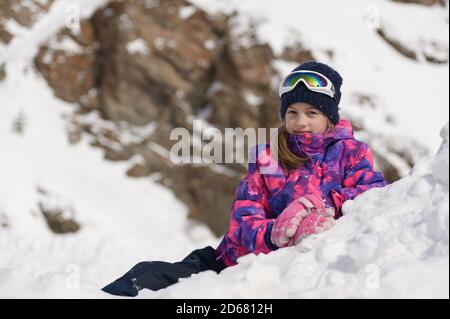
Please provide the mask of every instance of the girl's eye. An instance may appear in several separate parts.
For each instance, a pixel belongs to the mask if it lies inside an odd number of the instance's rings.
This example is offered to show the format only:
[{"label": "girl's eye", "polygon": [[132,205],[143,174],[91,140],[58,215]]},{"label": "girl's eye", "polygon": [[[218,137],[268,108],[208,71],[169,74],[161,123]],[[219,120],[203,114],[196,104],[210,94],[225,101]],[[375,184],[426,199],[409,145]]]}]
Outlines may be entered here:
[{"label": "girl's eye", "polygon": [[313,116],[318,114],[318,113],[311,111],[307,113],[309,114],[307,115]]}]

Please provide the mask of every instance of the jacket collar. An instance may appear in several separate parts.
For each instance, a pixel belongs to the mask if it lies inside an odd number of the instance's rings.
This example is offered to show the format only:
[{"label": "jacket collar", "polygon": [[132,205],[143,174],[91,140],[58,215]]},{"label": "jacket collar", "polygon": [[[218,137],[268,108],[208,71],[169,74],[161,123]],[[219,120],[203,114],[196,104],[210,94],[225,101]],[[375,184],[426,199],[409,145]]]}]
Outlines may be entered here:
[{"label": "jacket collar", "polygon": [[315,155],[322,154],[327,150],[327,148],[336,142],[343,139],[354,139],[352,124],[347,120],[341,119],[334,128],[328,130],[322,134],[303,133],[299,134],[289,134],[288,141],[288,147],[296,156],[313,158]]}]

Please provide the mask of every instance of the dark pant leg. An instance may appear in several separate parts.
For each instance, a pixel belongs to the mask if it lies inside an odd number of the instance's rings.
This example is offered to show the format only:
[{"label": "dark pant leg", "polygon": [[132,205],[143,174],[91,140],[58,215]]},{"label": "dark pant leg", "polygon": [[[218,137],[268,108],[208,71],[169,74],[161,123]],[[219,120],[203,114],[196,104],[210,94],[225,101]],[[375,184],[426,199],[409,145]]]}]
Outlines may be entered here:
[{"label": "dark pant leg", "polygon": [[103,291],[114,295],[129,296],[136,296],[141,289],[146,288],[155,291],[165,288],[177,282],[181,278],[185,278],[205,270],[212,270],[219,274],[226,267],[221,261],[216,259],[215,249],[210,246],[204,248],[195,250],[192,252],[180,262],[171,263],[160,261],[139,262],[124,275],[110,284],[102,288]]}]

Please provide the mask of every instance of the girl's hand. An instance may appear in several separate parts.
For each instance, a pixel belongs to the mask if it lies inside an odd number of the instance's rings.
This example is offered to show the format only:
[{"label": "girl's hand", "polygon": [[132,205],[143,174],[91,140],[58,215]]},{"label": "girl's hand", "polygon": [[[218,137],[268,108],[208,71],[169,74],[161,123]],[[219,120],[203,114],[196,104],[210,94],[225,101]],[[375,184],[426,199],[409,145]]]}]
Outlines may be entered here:
[{"label": "girl's hand", "polygon": [[296,233],[299,226],[303,220],[315,210],[325,209],[325,207],[321,197],[314,194],[309,194],[295,200],[285,208],[281,214],[276,219],[272,229],[271,240],[273,244],[279,247],[283,247],[287,245],[289,241]]},{"label": "girl's hand", "polygon": [[298,227],[296,232],[292,238],[288,241],[288,246],[292,246],[296,245],[303,239],[313,234],[317,234],[329,229],[336,224],[334,218],[335,212],[333,208],[323,208],[315,211],[310,214],[303,219]]}]

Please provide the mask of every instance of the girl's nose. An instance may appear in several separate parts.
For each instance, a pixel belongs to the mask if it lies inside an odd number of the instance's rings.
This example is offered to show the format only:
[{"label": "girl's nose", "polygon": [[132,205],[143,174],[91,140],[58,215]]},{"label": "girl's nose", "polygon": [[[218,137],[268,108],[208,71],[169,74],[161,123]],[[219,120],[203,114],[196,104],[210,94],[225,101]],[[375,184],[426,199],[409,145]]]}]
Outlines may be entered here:
[{"label": "girl's nose", "polygon": [[296,125],[299,127],[304,127],[308,125],[308,121],[305,115],[301,114],[299,114],[297,118]]}]

